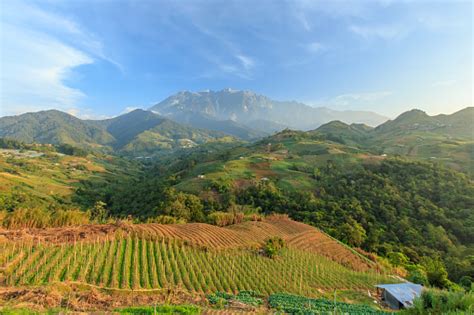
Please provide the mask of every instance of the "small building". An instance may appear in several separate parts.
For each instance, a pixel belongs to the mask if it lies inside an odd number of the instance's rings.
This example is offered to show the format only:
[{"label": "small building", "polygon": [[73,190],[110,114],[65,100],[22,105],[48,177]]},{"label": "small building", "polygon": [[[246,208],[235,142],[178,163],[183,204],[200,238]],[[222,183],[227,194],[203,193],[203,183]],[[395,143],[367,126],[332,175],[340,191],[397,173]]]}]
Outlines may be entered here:
[{"label": "small building", "polygon": [[413,300],[421,295],[423,289],[423,285],[416,284],[409,282],[404,283],[394,284],[384,284],[376,285],[377,289],[382,291],[381,293],[382,301],[386,303],[391,309],[399,309],[411,307],[413,304]]},{"label": "small building", "polygon": [[205,175],[201,174],[200,173],[197,177],[200,179],[204,179],[205,177]]}]

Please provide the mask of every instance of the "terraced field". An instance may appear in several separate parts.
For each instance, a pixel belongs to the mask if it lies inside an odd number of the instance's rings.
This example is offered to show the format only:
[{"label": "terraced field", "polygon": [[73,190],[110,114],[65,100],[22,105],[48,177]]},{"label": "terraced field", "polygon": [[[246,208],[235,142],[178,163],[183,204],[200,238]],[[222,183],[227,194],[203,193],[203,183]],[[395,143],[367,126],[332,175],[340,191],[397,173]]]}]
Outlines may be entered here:
[{"label": "terraced field", "polygon": [[226,227],[219,227],[203,223],[175,224],[166,225],[160,224],[106,225],[91,225],[79,227],[32,230],[25,230],[20,233],[16,231],[0,231],[0,235],[14,242],[53,243],[60,244],[66,242],[91,242],[106,241],[119,237],[135,236],[139,238],[173,240],[180,241],[195,247],[218,250],[237,249],[254,249],[260,246],[268,237],[278,236],[285,239],[290,249],[300,250],[322,256],[355,271],[377,271],[378,267],[374,263],[317,229],[308,225],[294,221],[282,216],[273,216],[261,221],[250,221]]},{"label": "terraced field", "polygon": [[256,290],[265,294],[283,291],[313,296],[315,287],[323,289],[370,289],[376,283],[385,278],[377,273],[362,273],[351,270],[333,262],[322,256],[295,249],[286,249],[278,259],[269,259],[255,252],[239,250],[204,250],[198,247],[190,246],[176,240],[155,240],[137,237],[126,237],[114,240],[85,243],[47,245],[29,244],[13,247],[3,247],[2,252],[6,253],[5,266],[5,281],[8,286],[39,285],[57,282],[79,282],[108,288],[127,289],[157,289],[180,288],[193,292],[207,293],[216,291],[235,292],[242,290]]},{"label": "terraced field", "polygon": [[[325,234],[310,226],[281,217],[271,217],[262,221],[243,223],[223,228],[204,224],[163,225],[157,224],[141,224],[93,225],[72,228],[10,231],[0,231],[0,299],[10,296],[8,292],[15,288],[23,292],[43,287],[78,286],[100,291],[107,294],[148,294],[165,297],[172,292],[181,292],[204,299],[204,294],[219,292],[235,293],[248,290],[259,292],[265,296],[281,292],[312,297],[326,297],[336,289],[342,292],[356,292],[365,296],[368,290],[373,290],[375,284],[394,282],[393,278],[380,272],[377,266]],[[260,246],[268,236],[280,236],[286,240],[287,246],[276,258],[270,259],[261,253]]]}]

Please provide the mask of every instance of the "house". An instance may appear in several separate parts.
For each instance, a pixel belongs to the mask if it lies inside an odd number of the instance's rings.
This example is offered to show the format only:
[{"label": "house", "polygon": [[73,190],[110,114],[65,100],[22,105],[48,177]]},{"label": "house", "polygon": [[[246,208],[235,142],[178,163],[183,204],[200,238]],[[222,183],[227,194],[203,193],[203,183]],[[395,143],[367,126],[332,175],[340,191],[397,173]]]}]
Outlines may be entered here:
[{"label": "house", "polygon": [[404,283],[394,284],[384,284],[376,285],[378,291],[381,290],[382,299],[390,308],[395,309],[400,309],[409,307],[413,305],[413,300],[417,297],[421,295],[423,288],[421,285],[408,282]]}]

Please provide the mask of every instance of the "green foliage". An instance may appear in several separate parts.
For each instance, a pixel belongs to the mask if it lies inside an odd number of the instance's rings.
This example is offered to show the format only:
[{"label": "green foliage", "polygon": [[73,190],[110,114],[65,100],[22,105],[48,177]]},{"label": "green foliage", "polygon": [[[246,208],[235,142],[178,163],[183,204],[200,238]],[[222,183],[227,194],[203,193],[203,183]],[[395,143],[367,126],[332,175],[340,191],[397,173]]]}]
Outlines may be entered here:
[{"label": "green foliage", "polygon": [[408,263],[409,259],[406,255],[400,252],[389,252],[387,256],[391,264],[395,266],[404,266]]},{"label": "green foliage", "polygon": [[340,240],[352,246],[356,247],[361,246],[367,237],[366,232],[362,225],[360,224],[352,218],[349,218],[349,222],[344,223],[339,227],[337,237]]},{"label": "green foliage", "polygon": [[260,293],[250,290],[241,291],[235,295],[224,292],[217,292],[213,294],[210,294],[206,296],[210,304],[214,305],[220,308],[228,304],[232,300],[241,302],[245,304],[254,306],[258,306],[263,304],[263,297]]},{"label": "green foliage", "polygon": [[424,263],[426,270],[427,279],[429,284],[435,287],[442,288],[447,288],[450,286],[450,282],[448,278],[448,274],[444,265],[441,261],[437,259],[425,258]]},{"label": "green foliage", "polygon": [[[273,184],[258,184],[237,192],[237,202],[260,207],[264,213],[274,212],[287,213],[294,219],[315,225],[352,246],[359,246],[368,251],[374,251],[383,256],[393,252],[402,253],[413,262],[419,262],[421,257],[444,257],[442,262],[455,281],[472,272],[474,266],[467,258],[468,254],[474,250],[472,243],[474,227],[474,213],[469,210],[474,202],[474,187],[468,178],[460,173],[427,163],[415,163],[397,159],[390,159],[374,164],[360,164],[350,168],[332,162],[318,172],[319,180],[313,183],[314,193],[302,191],[286,191]],[[403,266],[408,261],[402,256],[393,261]],[[442,279],[437,285],[446,285]]]},{"label": "green foliage", "polygon": [[137,307],[131,307],[115,309],[114,313],[115,312],[122,314],[138,314],[143,315],[148,314],[152,315],[157,314],[180,314],[184,315],[191,314],[200,314],[201,312],[200,308],[196,306],[192,305],[157,305],[159,306]]},{"label": "green foliage", "polygon": [[469,314],[474,311],[474,292],[453,292],[429,289],[423,291],[422,295],[414,300],[414,304],[413,306],[402,311],[401,314],[410,314],[414,315],[431,314],[435,315],[438,314]]},{"label": "green foliage", "polygon": [[325,299],[313,299],[302,296],[293,295],[282,293],[270,295],[269,300],[270,307],[280,311],[291,314],[333,314],[331,313],[338,314],[388,314],[388,313],[374,309],[365,305],[349,304],[347,303],[330,301]]},{"label": "green foliage", "polygon": [[408,280],[414,283],[420,284],[425,286],[429,284],[425,268],[421,265],[417,264],[405,264],[404,266],[408,273],[407,277],[407,281]]},{"label": "green foliage", "polygon": [[107,216],[106,203],[101,201],[97,201],[94,205],[94,206],[91,210],[91,218],[99,223],[105,223]]},{"label": "green foliage", "polygon": [[268,239],[264,242],[263,249],[265,255],[270,258],[273,258],[277,256],[285,246],[285,244],[284,240],[280,237],[272,237]]}]

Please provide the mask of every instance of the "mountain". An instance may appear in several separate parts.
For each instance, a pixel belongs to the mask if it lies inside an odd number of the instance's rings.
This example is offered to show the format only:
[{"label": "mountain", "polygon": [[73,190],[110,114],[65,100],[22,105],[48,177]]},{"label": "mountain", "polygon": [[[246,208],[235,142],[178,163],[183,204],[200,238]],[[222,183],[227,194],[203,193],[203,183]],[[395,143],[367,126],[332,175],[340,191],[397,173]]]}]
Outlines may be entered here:
[{"label": "mountain", "polygon": [[265,130],[257,130],[238,123],[234,121],[229,119],[225,120],[218,120],[213,118],[207,114],[198,112],[187,111],[183,111],[175,114],[172,118],[174,121],[191,126],[197,128],[201,128],[215,131],[219,131],[245,140],[252,140],[263,137],[269,135]]},{"label": "mountain", "polygon": [[[204,114],[216,120],[230,120],[254,128],[253,122],[264,120],[274,124],[263,132],[271,133],[275,131],[274,126],[278,125],[294,129],[305,130],[313,129],[332,120],[339,120],[349,123],[363,123],[375,126],[389,119],[373,112],[353,111],[337,111],[326,108],[316,108],[294,101],[276,101],[262,95],[257,94],[251,91],[245,91],[229,89],[218,91],[211,91],[195,92],[183,91],[169,97],[149,109],[171,119],[178,117],[184,112],[189,112]],[[260,130],[266,126],[262,125]]]},{"label": "mountain", "polygon": [[374,128],[363,125],[354,124],[350,125],[337,121],[326,124],[311,132],[311,134],[321,136],[325,139],[344,144],[349,144],[374,153],[392,155],[401,155],[419,159],[425,159],[434,160],[469,174],[474,174],[474,107],[469,107],[449,115],[428,116],[425,112],[416,109],[403,113],[393,120],[388,121]]},{"label": "mountain", "polygon": [[114,142],[114,137],[98,125],[94,125],[63,112],[56,110],[49,110],[33,113],[28,113],[17,116],[0,117],[0,137],[9,138],[29,143],[48,143],[57,144],[64,143],[77,145],[83,147],[101,147],[106,146]]},{"label": "mountain", "polygon": [[107,152],[113,152],[136,156],[145,154],[149,155],[164,150],[192,147],[205,142],[226,137],[224,133],[183,125],[160,116],[152,112],[139,109],[114,118],[105,120],[82,120],[66,113],[55,110],[5,117],[0,118],[0,137],[9,138],[29,143],[68,144],[87,149],[97,149]]}]

